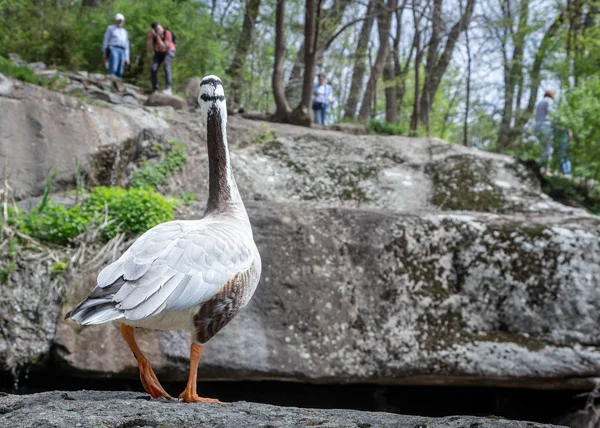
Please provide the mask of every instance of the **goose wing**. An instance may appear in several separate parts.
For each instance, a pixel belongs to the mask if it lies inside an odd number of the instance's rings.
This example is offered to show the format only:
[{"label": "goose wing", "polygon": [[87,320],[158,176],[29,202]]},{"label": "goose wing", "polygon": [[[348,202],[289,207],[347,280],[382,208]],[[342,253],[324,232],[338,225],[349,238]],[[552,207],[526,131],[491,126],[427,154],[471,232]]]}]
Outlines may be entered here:
[{"label": "goose wing", "polygon": [[101,304],[107,311],[89,311],[89,317],[84,314],[73,318],[85,324],[98,323],[120,318],[139,320],[159,313],[164,310],[182,310],[197,306],[210,299],[223,285],[237,274],[250,268],[253,261],[253,251],[246,239],[240,239],[240,231],[227,222],[202,222],[171,222],[158,225],[143,235],[116,261],[102,270],[99,275],[97,286],[87,299],[78,306],[71,315],[77,314],[77,309],[91,308]]}]

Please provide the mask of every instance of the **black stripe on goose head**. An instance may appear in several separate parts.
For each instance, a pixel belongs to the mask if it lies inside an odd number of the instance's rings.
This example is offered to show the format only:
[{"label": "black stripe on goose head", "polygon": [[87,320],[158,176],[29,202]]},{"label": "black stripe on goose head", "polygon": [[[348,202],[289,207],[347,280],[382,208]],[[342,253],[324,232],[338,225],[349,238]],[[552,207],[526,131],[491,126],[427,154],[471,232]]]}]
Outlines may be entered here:
[{"label": "black stripe on goose head", "polygon": [[[222,88],[222,83],[219,77],[212,75],[210,75],[203,78],[201,82],[200,87],[199,102],[202,101],[206,102],[215,101],[225,101],[225,97]],[[218,89],[220,86],[221,90]]]}]

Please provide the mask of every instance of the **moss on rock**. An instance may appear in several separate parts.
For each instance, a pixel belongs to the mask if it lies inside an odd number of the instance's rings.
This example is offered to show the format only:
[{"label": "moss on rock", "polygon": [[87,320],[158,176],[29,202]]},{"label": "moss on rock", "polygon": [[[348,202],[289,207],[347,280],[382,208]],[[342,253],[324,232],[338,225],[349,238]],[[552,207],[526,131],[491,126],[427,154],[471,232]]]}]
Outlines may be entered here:
[{"label": "moss on rock", "polygon": [[434,191],[431,202],[436,206],[445,210],[467,210],[487,212],[503,212],[506,202],[502,190],[492,182],[490,177],[494,170],[493,161],[468,155],[454,155],[437,162],[430,164],[426,167],[426,173],[432,178]]}]

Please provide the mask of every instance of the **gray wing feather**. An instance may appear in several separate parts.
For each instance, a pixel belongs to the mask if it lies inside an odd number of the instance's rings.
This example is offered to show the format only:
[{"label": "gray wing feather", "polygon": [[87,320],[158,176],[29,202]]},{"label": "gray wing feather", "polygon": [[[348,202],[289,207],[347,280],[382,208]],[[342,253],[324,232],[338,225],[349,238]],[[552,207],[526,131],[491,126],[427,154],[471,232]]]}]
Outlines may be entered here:
[{"label": "gray wing feather", "polygon": [[[210,299],[223,285],[237,274],[249,268],[253,261],[252,239],[240,239],[240,232],[229,224],[208,221],[203,224],[199,222],[172,222],[159,225],[142,235],[118,260],[101,271],[98,277],[98,285],[90,297],[94,297],[94,304],[86,303],[85,316],[80,320],[86,323],[98,323],[120,318],[136,320],[157,314],[164,310],[181,310],[197,306]],[[121,285],[114,291],[115,282],[120,279]],[[111,293],[97,293],[98,289],[105,289]]]}]

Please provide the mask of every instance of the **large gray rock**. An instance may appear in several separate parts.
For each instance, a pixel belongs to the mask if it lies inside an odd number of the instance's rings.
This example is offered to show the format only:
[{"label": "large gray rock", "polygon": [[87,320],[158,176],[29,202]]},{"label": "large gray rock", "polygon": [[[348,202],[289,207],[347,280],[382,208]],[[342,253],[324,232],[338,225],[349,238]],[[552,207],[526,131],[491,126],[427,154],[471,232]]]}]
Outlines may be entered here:
[{"label": "large gray rock", "polygon": [[458,416],[435,418],[349,410],[302,409],[291,407],[280,407],[256,403],[238,402],[225,405],[213,404],[191,404],[143,399],[143,394],[128,392],[98,392],[94,391],[62,392],[58,391],[24,396],[8,395],[0,398],[0,427],[57,427],[114,428],[204,426],[213,428],[226,427],[294,427],[303,428],[309,426],[344,428],[365,428],[369,427],[410,428],[420,427],[449,428],[475,427],[480,428],[540,428],[553,426],[544,424],[467,416]]},{"label": "large gray rock", "polygon": [[195,108],[198,102],[198,98],[200,94],[200,84],[202,79],[199,77],[193,77],[184,80],[178,87],[177,91],[185,95],[186,100],[190,108]]},{"label": "large gray rock", "polygon": [[[265,268],[255,299],[245,311],[209,344],[199,370],[204,379],[266,379],[329,382],[373,382],[419,384],[503,385],[553,388],[588,387],[600,371],[599,223],[595,215],[556,203],[541,192],[537,180],[525,167],[510,157],[477,151],[431,139],[366,136],[256,122],[233,116],[228,122],[232,164],[249,211]],[[26,84],[14,85],[10,97],[0,99],[0,175],[7,176],[20,197],[40,195],[49,165],[58,170],[64,188],[74,185],[75,160],[105,159],[104,174],[89,173],[100,185],[112,181],[112,168],[125,170],[136,144],[175,138],[187,145],[190,158],[183,172],[172,178],[173,194],[186,190],[196,193],[198,203],[187,208],[190,219],[200,216],[207,191],[208,169],[202,125],[195,115],[168,107],[155,108],[122,106],[94,107],[75,99]],[[70,322],[53,323],[92,288],[97,270],[68,277],[56,294],[42,295],[52,289],[52,275],[22,269],[0,296],[0,362],[13,368],[32,364],[83,375],[136,377],[136,366],[115,325],[82,328]],[[139,332],[140,342],[163,380],[183,380],[187,375],[188,336],[178,332],[161,333]]]},{"label": "large gray rock", "polygon": [[[263,264],[262,279],[253,301],[231,324],[207,344],[199,373],[203,379],[289,380],[319,382],[383,382],[393,384],[456,384],[543,387],[548,388],[589,387],[600,371],[600,290],[596,285],[600,279],[600,223],[596,217],[549,217],[525,221],[524,217],[480,214],[423,213],[417,216],[390,211],[310,208],[279,204],[250,205],[249,212]],[[56,345],[58,364],[70,371],[104,376],[135,375],[136,364],[114,324],[82,328],[70,321],[59,323]],[[140,331],[140,342],[163,380],[186,380],[189,337],[186,333]],[[63,310],[87,294],[93,283],[81,286]]]},{"label": "large gray rock", "polygon": [[160,114],[142,109],[120,106],[109,109],[98,107],[84,103],[80,100],[28,84],[20,83],[11,89],[10,98],[0,95],[0,175],[12,185],[18,198],[41,195],[50,167],[58,173],[55,183],[56,188],[72,188],[75,182],[76,162],[86,167],[90,159],[104,146],[120,146],[146,132],[163,135],[170,129]]},{"label": "large gray rock", "polygon": [[9,53],[8,56],[9,60],[15,64],[21,66],[21,65],[25,65],[27,64],[26,61],[21,58],[18,54],[14,53]]},{"label": "large gray rock", "polygon": [[11,95],[13,86],[13,81],[7,78],[7,77],[0,73],[0,96],[7,97]]},{"label": "large gray rock", "polygon": [[[460,210],[499,213],[526,213],[532,215],[539,213],[586,213],[557,203],[541,192],[539,181],[526,167],[511,157],[476,150],[430,138],[367,136],[355,136],[340,132],[308,129],[287,125],[255,122],[233,117],[228,122],[233,148],[232,163],[244,197],[283,202],[295,201],[315,203],[324,206],[373,207],[408,211],[429,210]],[[206,184],[196,181],[188,183],[195,192],[202,192]],[[191,161],[199,166],[207,161],[203,160]]]}]

